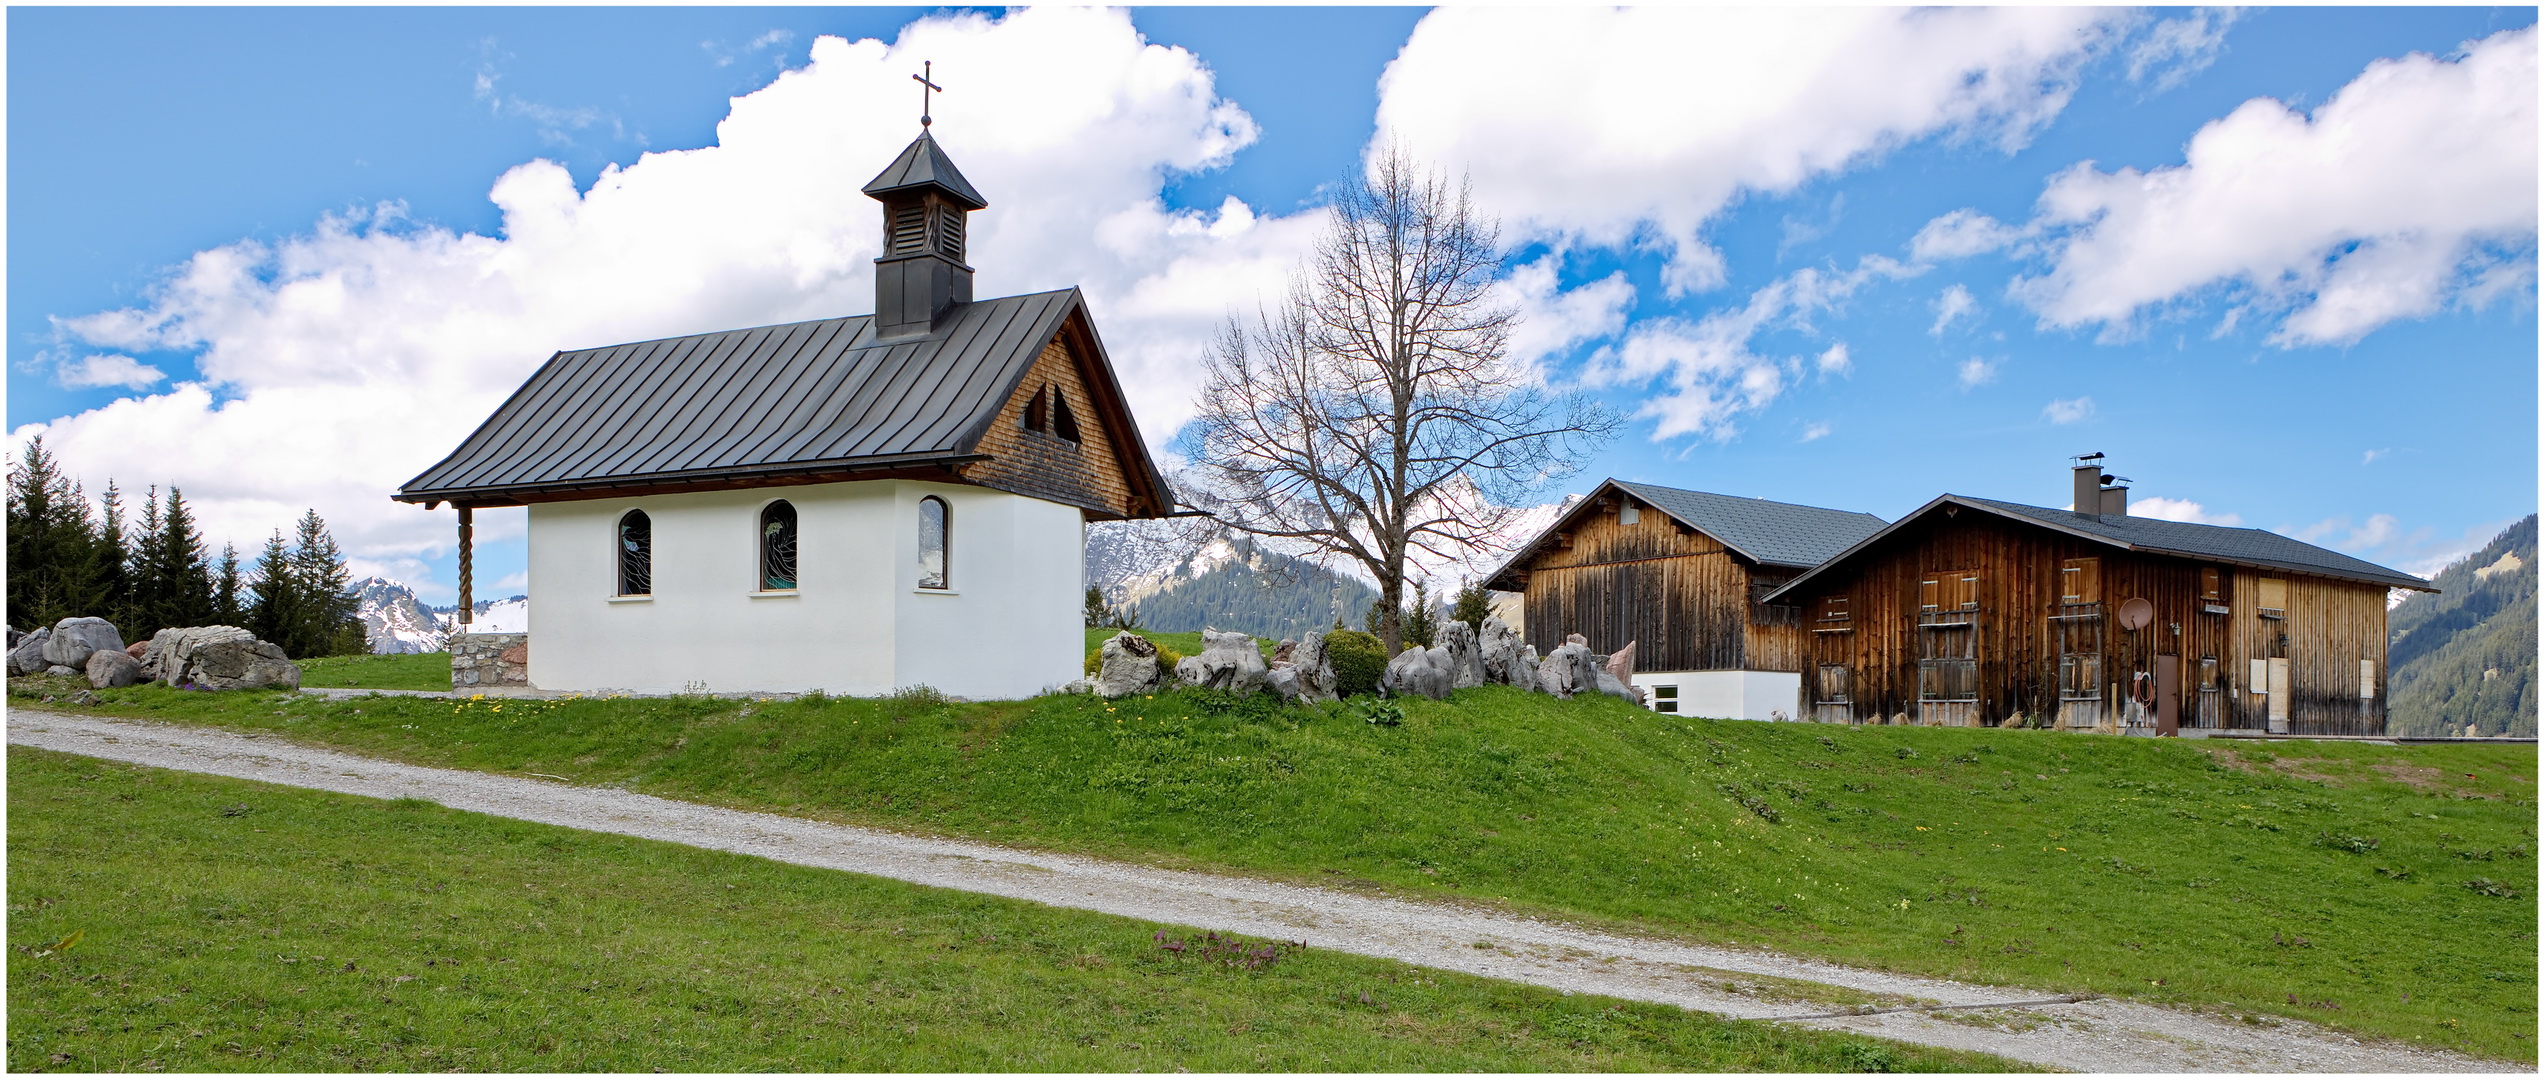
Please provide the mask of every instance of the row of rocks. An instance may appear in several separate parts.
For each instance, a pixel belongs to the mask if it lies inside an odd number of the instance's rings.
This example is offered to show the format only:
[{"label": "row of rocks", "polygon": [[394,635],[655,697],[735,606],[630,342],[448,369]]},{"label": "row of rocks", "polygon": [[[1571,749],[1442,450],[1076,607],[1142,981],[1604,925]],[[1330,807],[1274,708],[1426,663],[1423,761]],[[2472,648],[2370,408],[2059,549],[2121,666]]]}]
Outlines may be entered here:
[{"label": "row of rocks", "polygon": [[1514,686],[1563,698],[1586,692],[1606,693],[1643,705],[1642,692],[1631,684],[1633,642],[1611,655],[1591,652],[1582,634],[1569,635],[1566,642],[1542,658],[1501,619],[1488,615],[1481,623],[1482,633],[1460,621],[1443,624],[1434,647],[1405,649],[1390,661],[1380,681],[1381,692],[1395,696],[1414,695],[1444,699],[1453,691],[1492,683]]},{"label": "row of rocks", "polygon": [[[1481,631],[1455,620],[1443,625],[1433,647],[1408,647],[1389,662],[1378,683],[1381,694],[1446,699],[1452,691],[1490,684],[1509,685],[1566,698],[1585,692],[1607,693],[1643,705],[1641,691],[1632,685],[1633,643],[1612,655],[1590,652],[1583,636],[1576,634],[1543,658],[1500,618],[1487,616]],[[1269,691],[1290,702],[1318,702],[1338,700],[1338,682],[1321,637],[1282,641],[1268,662],[1249,634],[1203,630],[1204,650],[1166,670],[1155,644],[1127,630],[1102,644],[1095,675],[1072,683],[1066,690],[1112,698],[1151,693],[1178,685],[1219,689],[1242,695]]]},{"label": "row of rocks", "polygon": [[299,688],[302,673],[279,646],[263,641],[245,629],[229,626],[165,628],[148,640],[126,644],[113,624],[99,617],[73,617],[23,635],[11,628],[7,668],[10,676],[39,674],[86,677],[93,688],[125,687],[145,680],[198,689]]},{"label": "row of rocks", "polygon": [[1204,651],[1181,661],[1170,671],[1161,662],[1156,644],[1127,630],[1106,641],[1100,649],[1096,675],[1070,684],[1067,690],[1115,698],[1148,693],[1180,685],[1224,690],[1235,694],[1274,693],[1285,700],[1313,702],[1338,700],[1338,681],[1321,638],[1281,642],[1268,662],[1249,634],[1203,630]]}]

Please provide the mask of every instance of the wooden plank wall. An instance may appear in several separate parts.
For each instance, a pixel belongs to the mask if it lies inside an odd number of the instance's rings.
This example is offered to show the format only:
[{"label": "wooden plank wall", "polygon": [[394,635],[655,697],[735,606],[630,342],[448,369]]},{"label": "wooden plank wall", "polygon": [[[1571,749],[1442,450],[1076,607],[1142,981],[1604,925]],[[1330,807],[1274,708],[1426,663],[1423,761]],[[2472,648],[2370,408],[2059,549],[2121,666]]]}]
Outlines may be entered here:
[{"label": "wooden plank wall", "polygon": [[[984,486],[1077,506],[1097,518],[1117,518],[1129,514],[1133,500],[1127,469],[1110,432],[1095,409],[1079,363],[1063,333],[1046,344],[1012,398],[1004,404],[977,447],[994,458],[965,468],[964,478]],[[1034,394],[1048,388],[1066,400],[1082,440],[1072,444],[1050,430],[1030,431],[1022,423]]]},{"label": "wooden plank wall", "polygon": [[1719,670],[1742,668],[1752,584],[1748,565],[1711,537],[1685,529],[1659,510],[1641,507],[1637,524],[1622,524],[1613,498],[1608,506],[1593,508],[1572,521],[1567,546],[1550,544],[1527,565],[1525,639],[1543,654],[1562,644],[1567,634],[1581,633],[1595,652],[1612,652],[1630,641],[1637,642],[1636,668],[1646,671]]},{"label": "wooden plank wall", "polygon": [[[2249,659],[2281,654],[2291,660],[2293,732],[2358,735],[2383,731],[2384,588],[2283,573],[2290,596],[2287,620],[2264,620],[2257,613],[2258,573],[2221,567],[2230,614],[2209,614],[2201,595],[2201,568],[2220,564],[2130,552],[1973,510],[1913,524],[1807,597],[1801,622],[1813,663],[1802,665],[1805,701],[1821,700],[1818,664],[1843,663],[1849,667],[1849,717],[1856,723],[1913,722],[1919,709],[1919,582],[1936,573],[1967,570],[1978,575],[1976,626],[1980,701],[1972,722],[1997,726],[2014,718],[2059,717],[2058,654],[2050,616],[2094,609],[2061,607],[2060,569],[2068,559],[2093,558],[2099,562],[2103,651],[2101,728],[2122,712],[2135,672],[2154,673],[2159,653],[2181,658],[2183,726],[2198,724],[2201,658],[2216,656],[2219,727],[2266,728],[2266,699],[2254,696],[2248,683]],[[2126,631],[2115,617],[2123,601],[2134,597],[2149,600],[2156,617],[2146,629]],[[2363,708],[2358,695],[2360,659],[2378,663],[2377,695]],[[1843,596],[1849,617],[1840,623],[1819,619],[1823,597]],[[1810,709],[1824,720],[1841,711]]]}]

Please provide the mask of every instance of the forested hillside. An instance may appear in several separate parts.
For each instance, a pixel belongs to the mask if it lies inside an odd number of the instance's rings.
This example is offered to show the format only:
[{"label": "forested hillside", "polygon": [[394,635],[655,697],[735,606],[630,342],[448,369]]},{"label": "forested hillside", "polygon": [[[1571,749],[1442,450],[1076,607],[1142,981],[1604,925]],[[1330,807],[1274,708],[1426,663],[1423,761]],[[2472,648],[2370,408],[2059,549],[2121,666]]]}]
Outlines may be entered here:
[{"label": "forested hillside", "polygon": [[2395,735],[2464,735],[2469,725],[2475,734],[2535,736],[2537,732],[2537,515],[2528,515],[2477,552],[2443,570],[2433,582],[2442,592],[2414,594],[2390,612],[2388,731]]},{"label": "forested hillside", "polygon": [[1139,623],[1145,628],[1162,632],[1187,632],[1210,628],[1242,631],[1266,638],[1298,638],[1307,633],[1331,629],[1337,620],[1357,628],[1378,594],[1362,582],[1309,563],[1262,551],[1243,541],[1237,541],[1237,557],[1218,564],[1196,576],[1176,581],[1136,602]]}]

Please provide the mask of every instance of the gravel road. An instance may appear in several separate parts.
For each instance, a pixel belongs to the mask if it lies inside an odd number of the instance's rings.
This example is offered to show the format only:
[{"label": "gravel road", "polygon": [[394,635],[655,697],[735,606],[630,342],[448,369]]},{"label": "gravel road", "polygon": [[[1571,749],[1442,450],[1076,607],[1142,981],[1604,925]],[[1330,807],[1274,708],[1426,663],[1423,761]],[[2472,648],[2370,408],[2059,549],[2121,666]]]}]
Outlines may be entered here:
[{"label": "gravel road", "polygon": [[[8,716],[8,742],[137,764],[381,798],[420,797],[455,809],[677,843],[1182,926],[1229,931],[1575,992],[1667,1003],[1730,1017],[1768,1020],[1977,1051],[2062,1069],[2103,1072],[2533,1072],[2532,1067],[2361,1039],[2290,1019],[2259,1023],[2145,1004],[1870,971],[1773,953],[1634,938],[1461,906],[908,835],[672,801],[620,790],[382,761],[302,746],[274,736],[20,709]],[[1826,1004],[1826,986],[1874,995],[1884,1011],[1861,1013]]]}]

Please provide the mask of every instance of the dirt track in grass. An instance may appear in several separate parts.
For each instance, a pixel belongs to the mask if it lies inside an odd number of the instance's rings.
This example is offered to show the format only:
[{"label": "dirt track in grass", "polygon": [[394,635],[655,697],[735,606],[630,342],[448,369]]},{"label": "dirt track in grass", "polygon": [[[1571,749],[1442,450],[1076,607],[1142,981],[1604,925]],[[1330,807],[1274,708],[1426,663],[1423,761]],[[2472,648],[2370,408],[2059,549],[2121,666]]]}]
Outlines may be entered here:
[{"label": "dirt track in grass", "polygon": [[1666,1003],[1737,1018],[1766,1019],[1993,1054],[2064,1069],[2127,1072],[2279,1072],[2530,1071],[2526,1066],[2357,1038],[2297,1021],[2212,1015],[2108,999],[2070,1001],[2051,993],[1868,971],[1776,954],[1626,937],[1472,908],[900,834],[674,801],[617,790],[401,764],[306,747],[276,737],[19,709],[8,717],[10,743],[159,767],[383,798],[418,797],[466,811],[658,840],[1184,926],[1230,931],[1571,991]]}]

